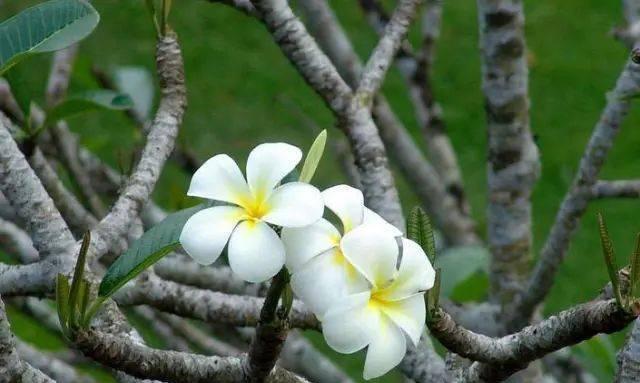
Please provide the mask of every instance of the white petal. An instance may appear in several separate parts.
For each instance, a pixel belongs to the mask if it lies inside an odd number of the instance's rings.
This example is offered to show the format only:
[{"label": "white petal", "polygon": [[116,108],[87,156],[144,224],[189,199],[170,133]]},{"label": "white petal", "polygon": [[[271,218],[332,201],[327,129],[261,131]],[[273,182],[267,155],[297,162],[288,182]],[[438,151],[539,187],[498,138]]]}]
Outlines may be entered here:
[{"label": "white petal", "polygon": [[361,225],[348,233],[341,239],[341,248],[345,256],[372,284],[378,288],[384,288],[395,278],[396,272],[396,266],[399,250],[398,245],[395,238],[386,230],[377,225]]},{"label": "white petal", "polygon": [[402,237],[402,258],[397,278],[389,288],[385,290],[384,300],[396,300],[405,298],[427,290],[433,286],[435,278],[435,272],[428,258],[422,248],[417,243]]},{"label": "white petal", "polygon": [[364,214],[363,224],[370,224],[379,225],[390,231],[393,236],[402,236],[403,232],[401,231],[393,225],[388,222],[383,218],[372,210],[365,207]]},{"label": "white petal", "polygon": [[262,282],[274,276],[282,268],[285,258],[284,246],[274,230],[265,223],[260,221],[244,221],[237,226],[233,233],[229,242],[228,253],[230,268],[241,278],[250,282]]},{"label": "white petal", "polygon": [[368,283],[346,260],[337,248],[325,252],[315,257],[292,275],[291,284],[293,291],[320,320],[331,306],[349,294],[368,291]]},{"label": "white petal", "polygon": [[222,201],[243,205],[250,195],[248,185],[236,163],[228,155],[222,154],[213,157],[206,161],[193,175],[188,192],[188,196],[193,196]]},{"label": "white petal", "polygon": [[298,182],[291,182],[278,187],[274,191],[267,201],[268,211],[262,219],[272,224],[285,227],[300,227],[309,225],[319,220],[322,216],[324,208],[324,204],[319,190],[313,186],[309,184]]},{"label": "white petal", "polygon": [[357,351],[369,344],[378,326],[381,314],[378,310],[371,309],[368,304],[370,295],[369,292],[365,292],[347,297],[341,301],[335,303],[333,307],[325,314],[322,324],[323,334],[328,345],[337,352],[349,354]]},{"label": "white petal", "polygon": [[364,199],[361,191],[348,185],[337,185],[323,191],[322,195],[326,206],[342,220],[343,227],[343,232],[346,233],[362,223],[364,215]]},{"label": "white petal", "polygon": [[364,367],[363,377],[367,380],[378,377],[388,372],[400,363],[406,352],[406,340],[404,335],[400,329],[392,323],[389,319],[382,315],[378,329],[367,350],[367,354]]},{"label": "white petal", "polygon": [[217,260],[225,246],[233,230],[240,220],[243,214],[243,209],[229,206],[219,206],[201,210],[189,218],[185,224],[182,230],[179,241],[185,251],[197,262],[204,265],[210,264]]},{"label": "white petal", "polygon": [[426,311],[423,293],[399,301],[387,302],[380,306],[382,311],[398,326],[404,330],[415,346],[417,345],[424,329],[426,317]]},{"label": "white petal", "polygon": [[330,249],[339,245],[340,235],[337,229],[328,221],[324,219],[321,219],[311,225],[299,228],[283,228],[281,237],[286,249],[286,265],[290,272],[294,273],[312,258]]},{"label": "white petal", "polygon": [[247,163],[247,179],[251,190],[256,199],[267,198],[271,192],[280,181],[295,168],[302,158],[302,153],[300,149],[292,145],[284,143],[267,143],[259,145],[253,149],[249,155]]}]

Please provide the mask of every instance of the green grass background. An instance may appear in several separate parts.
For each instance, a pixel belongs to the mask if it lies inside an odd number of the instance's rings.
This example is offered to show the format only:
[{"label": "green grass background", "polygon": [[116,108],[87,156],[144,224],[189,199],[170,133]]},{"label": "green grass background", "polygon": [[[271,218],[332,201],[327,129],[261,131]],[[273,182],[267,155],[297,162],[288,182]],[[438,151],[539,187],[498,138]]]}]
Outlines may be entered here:
[{"label": "green grass background", "polygon": [[[287,141],[307,148],[314,137],[301,114],[309,116],[333,136],[340,135],[329,112],[281,54],[261,24],[227,7],[198,0],[175,1],[171,24],[181,37],[189,92],[189,106],[179,143],[191,148],[203,159],[223,151],[243,162],[252,146],[264,141]],[[606,92],[612,88],[627,56],[627,51],[609,36],[610,28],[622,22],[620,1],[582,0],[539,0],[525,1],[530,65],[531,124],[541,151],[542,175],[534,191],[534,232],[536,253],[542,245],[561,200],[571,181],[583,149],[605,103]],[[481,92],[476,7],[473,1],[445,0],[442,34],[439,45],[434,81],[437,97],[443,107],[451,138],[459,156],[470,201],[481,232],[485,233],[486,177],[486,133]],[[591,298],[608,280],[601,260],[594,216],[596,211],[605,212],[619,255],[627,257],[636,231],[640,230],[637,200],[599,202],[591,204],[545,306],[545,313],[550,314]],[[153,69],[154,36],[142,1],[94,1],[103,18],[94,34],[83,43],[72,82],[72,92],[96,87],[88,69],[94,64],[108,71],[120,65],[136,65]],[[131,151],[142,142],[127,118],[115,113],[99,113],[71,119],[71,127],[82,136],[82,143],[117,167],[127,169]],[[604,169],[603,178],[636,178],[640,176],[639,157],[640,140],[638,107],[634,109],[626,122]],[[376,42],[376,36],[368,26],[355,2],[332,0],[332,4],[361,57],[365,59]],[[165,172],[154,196],[167,208],[179,208],[188,203],[184,197],[189,177],[171,164]],[[403,83],[396,70],[392,69],[383,89],[397,113],[417,140],[421,138]],[[20,336],[48,348],[60,347],[61,343],[55,337],[43,336],[37,325],[13,309],[10,313],[14,327]],[[612,373],[610,343],[597,341],[577,348],[579,355],[595,355],[604,367],[597,367],[599,376],[604,379]],[[41,100],[50,57],[38,57],[25,63],[33,72],[30,82],[35,98]],[[318,170],[318,185],[324,187],[345,181],[334,161],[329,155]],[[0,10],[0,18],[4,19],[36,1],[6,0]],[[360,377],[362,362],[357,357],[335,355],[354,377]],[[405,211],[417,201],[399,175],[398,179]],[[379,380],[386,382],[400,381],[395,374]],[[612,341],[617,345],[624,339],[619,333]],[[321,336],[310,335],[321,346]],[[414,27],[411,37],[415,40],[418,32]]]}]

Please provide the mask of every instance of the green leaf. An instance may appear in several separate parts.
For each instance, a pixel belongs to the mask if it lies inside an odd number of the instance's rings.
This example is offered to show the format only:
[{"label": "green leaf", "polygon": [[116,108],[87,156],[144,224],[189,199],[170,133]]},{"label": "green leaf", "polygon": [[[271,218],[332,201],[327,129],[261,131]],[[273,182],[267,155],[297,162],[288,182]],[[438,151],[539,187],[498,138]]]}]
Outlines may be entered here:
[{"label": "green leaf", "polygon": [[29,83],[27,79],[30,75],[24,66],[15,66],[6,72],[5,76],[9,84],[16,101],[22,112],[25,120],[25,127],[30,121],[31,99],[32,94],[29,88]]},{"label": "green leaf", "polygon": [[33,54],[56,51],[67,47],[83,39],[92,32],[99,22],[99,14],[86,0],[51,0],[27,9],[0,24],[0,74],[23,59]]},{"label": "green leaf", "polygon": [[130,97],[132,101],[133,108],[138,115],[148,118],[151,114],[154,98],[154,82],[151,73],[146,69],[142,67],[124,66],[116,69],[113,73],[113,79],[116,90]]},{"label": "green leaf", "polygon": [[112,295],[125,284],[179,245],[179,239],[183,226],[190,217],[197,212],[213,205],[209,203],[205,203],[200,205],[174,213],[168,216],[161,222],[146,232],[130,246],[128,250],[123,254],[110,266],[100,284],[98,296],[103,300]]},{"label": "green leaf", "polygon": [[470,278],[477,273],[486,273],[488,269],[489,257],[489,253],[486,248],[479,246],[461,246],[448,249],[435,259],[436,267],[442,268],[442,283],[441,290],[444,296],[450,297],[457,286]]},{"label": "green leaf", "polygon": [[612,286],[615,298],[619,305],[623,306],[624,304],[619,284],[618,268],[615,255],[614,247],[609,235],[605,220],[601,213],[597,213],[599,232],[603,255],[607,270]]},{"label": "green leaf", "polygon": [[415,206],[412,210],[407,223],[407,234],[408,238],[419,244],[425,252],[432,264],[435,261],[436,253],[435,237],[432,225],[429,217],[419,206]]},{"label": "green leaf", "polygon": [[84,278],[84,271],[86,262],[86,258],[91,239],[90,231],[87,231],[83,237],[81,246],[75,268],[69,295],[69,323],[73,326],[77,325],[77,321],[80,317],[78,314],[78,304],[81,294],[82,285]]},{"label": "green leaf", "polygon": [[69,317],[69,301],[68,303],[70,289],[69,285],[68,278],[62,274],[58,274],[56,282],[56,301],[58,316],[60,322],[62,326],[63,330],[66,330]]},{"label": "green leaf", "polygon": [[131,108],[133,103],[130,97],[124,94],[108,90],[95,90],[72,96],[54,107],[48,112],[45,122],[42,126],[49,126],[58,121],[86,112],[97,110],[122,110]]},{"label": "green leaf", "polygon": [[327,133],[324,129],[316,138],[310,148],[308,152],[299,178],[300,182],[309,183],[313,177],[319,163],[322,158],[324,151],[326,143],[327,137]]}]

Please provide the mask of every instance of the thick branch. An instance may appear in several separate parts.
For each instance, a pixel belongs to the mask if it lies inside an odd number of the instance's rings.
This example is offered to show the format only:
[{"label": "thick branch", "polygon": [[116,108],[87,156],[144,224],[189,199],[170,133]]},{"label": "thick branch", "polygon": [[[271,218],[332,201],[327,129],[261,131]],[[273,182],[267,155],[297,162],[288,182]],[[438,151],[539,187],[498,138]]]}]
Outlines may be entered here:
[{"label": "thick branch", "polygon": [[635,317],[622,309],[613,299],[605,301],[594,301],[577,306],[546,319],[534,325],[526,327],[517,333],[499,338],[494,338],[472,332],[460,326],[445,312],[441,310],[435,320],[428,324],[431,333],[449,350],[461,356],[487,365],[474,367],[469,375],[480,373],[486,381],[496,381],[486,378],[491,370],[492,379],[503,379],[526,366],[531,362],[559,349],[579,343],[601,333],[612,333],[624,329]]},{"label": "thick branch", "polygon": [[[216,383],[244,383],[249,379],[243,368],[243,358],[223,357],[208,357],[200,355],[170,351],[161,351],[127,341],[115,336],[92,330],[77,333],[73,344],[86,355],[103,364],[139,378],[148,379],[156,379],[169,382]],[[282,382],[307,382],[284,369],[276,368],[269,377],[267,382],[277,383]]]},{"label": "thick branch", "polygon": [[39,252],[43,259],[53,255],[64,253],[76,242],[66,224],[49,196],[21,152],[1,119],[0,120],[0,189],[14,209],[17,215],[25,225],[26,229],[33,240],[34,246]]},{"label": "thick branch", "polygon": [[492,299],[503,305],[511,301],[513,296],[521,292],[527,275],[532,240],[531,225],[531,192],[539,173],[538,151],[529,128],[528,72],[526,58],[526,46],[524,34],[524,13],[522,0],[478,0],[480,26],[480,41],[482,57],[483,88],[488,127],[488,184],[489,190],[488,219],[488,240],[492,255],[490,276]]}]

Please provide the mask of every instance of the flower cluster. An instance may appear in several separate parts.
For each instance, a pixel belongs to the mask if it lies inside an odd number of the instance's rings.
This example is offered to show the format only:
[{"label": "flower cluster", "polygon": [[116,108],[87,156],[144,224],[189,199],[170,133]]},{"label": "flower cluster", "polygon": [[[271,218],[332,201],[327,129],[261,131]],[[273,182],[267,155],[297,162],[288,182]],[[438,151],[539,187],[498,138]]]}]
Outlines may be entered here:
[{"label": "flower cluster", "polygon": [[[291,274],[291,286],[293,291],[321,321],[325,340],[335,350],[342,353],[352,353],[368,347],[363,375],[365,379],[377,377],[387,372],[399,363],[405,355],[407,337],[415,346],[423,333],[426,312],[423,294],[434,284],[435,272],[422,248],[414,242],[402,237],[403,233],[365,206],[361,191],[346,185],[338,185],[321,192],[309,184],[300,182],[279,183],[301,162],[302,154],[298,148],[284,143],[261,144],[249,154],[245,179],[235,162],[226,155],[218,155],[210,159],[194,174],[188,194],[226,203],[200,211],[191,217],[185,225],[180,240],[184,250],[200,264],[210,264],[218,258],[226,245],[230,268],[246,281],[259,282],[272,277],[285,265]],[[338,227],[323,217],[324,206],[339,219]],[[282,231],[280,237],[273,226]]]}]

